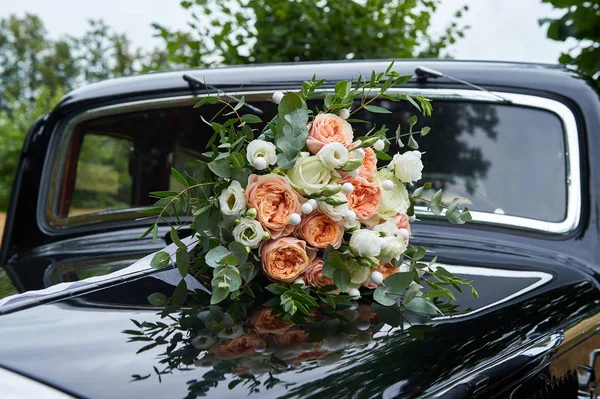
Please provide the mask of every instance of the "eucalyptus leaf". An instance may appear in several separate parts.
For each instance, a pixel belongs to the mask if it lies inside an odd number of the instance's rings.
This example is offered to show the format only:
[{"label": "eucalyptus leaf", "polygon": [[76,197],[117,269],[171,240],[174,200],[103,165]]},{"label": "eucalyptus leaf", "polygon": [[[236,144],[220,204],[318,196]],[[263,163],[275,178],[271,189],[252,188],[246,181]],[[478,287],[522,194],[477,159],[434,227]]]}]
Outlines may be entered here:
[{"label": "eucalyptus leaf", "polygon": [[368,111],[375,113],[390,114],[393,113],[389,110],[388,109],[373,105],[366,105],[364,108]]},{"label": "eucalyptus leaf", "polygon": [[184,249],[179,248],[176,253],[176,259],[177,267],[180,273],[181,277],[185,277],[188,274],[190,265],[190,261],[189,254],[187,250],[187,249],[188,248]]},{"label": "eucalyptus leaf", "polygon": [[219,246],[211,249],[205,256],[205,261],[208,266],[215,268],[220,266],[218,262],[220,262],[225,256],[229,254],[229,250],[223,246]]},{"label": "eucalyptus leaf", "polygon": [[373,293],[373,299],[380,304],[384,306],[391,306],[395,304],[396,304],[396,298],[387,295],[386,287],[382,285],[375,289]]},{"label": "eucalyptus leaf", "polygon": [[148,302],[153,306],[160,307],[165,306],[168,302],[168,298],[162,293],[157,292],[148,296]]},{"label": "eucalyptus leaf", "polygon": [[150,267],[157,269],[161,269],[165,267],[169,264],[171,259],[169,254],[163,251],[159,251],[161,252],[156,253],[152,259],[150,263]]}]

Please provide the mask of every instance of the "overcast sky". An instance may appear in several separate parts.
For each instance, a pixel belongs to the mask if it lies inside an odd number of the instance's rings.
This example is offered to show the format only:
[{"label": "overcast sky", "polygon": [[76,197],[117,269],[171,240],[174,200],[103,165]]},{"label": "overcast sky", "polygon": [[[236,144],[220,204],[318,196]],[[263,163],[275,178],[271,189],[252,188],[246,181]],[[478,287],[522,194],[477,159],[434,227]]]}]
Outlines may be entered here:
[{"label": "overcast sky", "polygon": [[[538,26],[538,18],[557,15],[548,4],[541,4],[541,0],[442,0],[442,4],[433,18],[434,30],[441,31],[447,24],[456,9],[465,4],[469,5],[470,9],[462,20],[471,26],[464,39],[458,41],[450,50],[453,56],[458,59],[523,61],[556,63],[560,52],[569,49],[568,44],[548,40],[545,36],[545,29]],[[78,0],[21,0],[17,1],[1,0],[0,17],[5,17],[12,13],[23,14],[27,12],[36,14],[42,18],[51,37],[55,38],[67,33],[77,35],[83,33],[87,27],[87,18],[103,19],[119,32],[126,33],[137,46],[149,48],[160,43],[157,39],[152,38],[153,31],[150,25],[153,21],[169,27],[184,26],[188,16],[179,5],[179,0],[104,0],[100,1]]]}]

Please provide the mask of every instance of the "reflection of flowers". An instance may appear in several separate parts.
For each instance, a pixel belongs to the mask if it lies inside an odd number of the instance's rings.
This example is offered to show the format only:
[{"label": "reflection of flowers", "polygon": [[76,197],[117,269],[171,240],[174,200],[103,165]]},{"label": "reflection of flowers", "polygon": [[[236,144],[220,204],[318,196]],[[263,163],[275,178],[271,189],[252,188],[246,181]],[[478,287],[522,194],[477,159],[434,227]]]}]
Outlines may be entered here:
[{"label": "reflection of flowers", "polygon": [[223,359],[233,359],[249,355],[255,353],[257,348],[264,345],[264,342],[258,334],[251,332],[230,340],[224,343],[219,343],[210,347],[210,352],[214,354],[217,357]]},{"label": "reflection of flowers", "polygon": [[[160,374],[167,374],[175,370],[190,370],[189,364],[213,369],[202,379],[190,381],[189,386],[196,396],[199,392],[203,396],[227,375],[247,381],[249,376],[255,385],[247,387],[258,387],[261,383],[274,385],[282,382],[274,376],[291,368],[301,368],[306,363],[330,364],[343,356],[346,348],[356,348],[370,343],[374,334],[382,325],[372,307],[364,304],[342,310],[325,309],[315,310],[306,324],[296,324],[290,320],[282,320],[267,307],[252,311],[250,305],[241,304],[235,312],[228,313],[215,306],[205,309],[182,310],[180,319],[170,326],[163,323],[135,323],[142,331],[126,332],[134,335],[133,341],[138,341],[141,336],[152,336],[160,344],[169,344],[160,363],[168,366]],[[171,342],[162,340],[162,336],[170,336]],[[159,334],[161,330],[169,330]]]},{"label": "reflection of flowers", "polygon": [[263,308],[255,313],[250,319],[250,324],[253,325],[259,334],[282,334],[287,330],[295,324],[289,320],[283,320],[279,319],[276,315],[272,315],[272,308]]}]

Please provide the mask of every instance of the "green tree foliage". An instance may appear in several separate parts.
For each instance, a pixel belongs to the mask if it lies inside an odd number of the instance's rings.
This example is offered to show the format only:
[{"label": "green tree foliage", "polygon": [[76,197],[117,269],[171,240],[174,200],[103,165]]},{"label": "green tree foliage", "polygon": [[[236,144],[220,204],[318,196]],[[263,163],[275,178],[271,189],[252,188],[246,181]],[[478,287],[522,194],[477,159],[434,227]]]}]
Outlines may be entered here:
[{"label": "green tree foliage", "polygon": [[102,21],[90,21],[89,30],[79,37],[67,36],[56,40],[50,39],[42,21],[35,15],[27,14],[22,17],[13,15],[0,20],[0,160],[0,211],[6,210],[15,169],[25,134],[33,122],[58,102],[63,94],[83,84],[104,79],[135,74],[165,68],[167,64],[167,52],[158,50],[147,52],[134,48],[126,36],[115,32]]},{"label": "green tree foliage", "polygon": [[219,2],[204,0],[181,1],[182,6],[190,11],[191,19],[186,30],[170,30],[158,24],[154,24],[158,36],[164,38],[171,62],[191,66],[258,63],[358,59],[428,57],[447,56],[446,47],[462,36],[468,27],[459,25],[458,21],[467,7],[456,12],[454,20],[436,38],[432,33],[431,18],[439,4],[440,0],[366,0],[361,2],[330,0],[230,0]]},{"label": "green tree foliage", "polygon": [[564,41],[571,38],[577,40],[578,44],[567,53],[562,53],[559,59],[560,63],[571,66],[600,82],[600,4],[596,1],[561,0],[543,0],[544,3],[550,3],[554,8],[566,11],[561,17],[556,19],[546,18],[539,21],[541,25],[548,24],[547,37],[553,40]]}]

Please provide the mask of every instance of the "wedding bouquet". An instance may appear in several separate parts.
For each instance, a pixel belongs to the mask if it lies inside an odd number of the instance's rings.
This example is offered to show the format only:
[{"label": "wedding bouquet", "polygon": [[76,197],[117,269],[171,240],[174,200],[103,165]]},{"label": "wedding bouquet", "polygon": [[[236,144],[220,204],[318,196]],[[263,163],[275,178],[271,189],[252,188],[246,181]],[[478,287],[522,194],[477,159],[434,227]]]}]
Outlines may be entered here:
[{"label": "wedding bouquet", "polygon": [[[250,301],[265,290],[276,296],[269,303],[280,315],[309,317],[312,309],[322,306],[347,307],[350,300],[373,294],[373,300],[384,306],[398,305],[419,313],[434,314],[439,312],[435,302],[443,298],[454,300],[454,295],[448,287],[466,284],[477,295],[470,283],[435,265],[436,259],[425,262],[426,249],[409,245],[416,201],[426,202],[433,214],[445,216],[451,223],[463,223],[471,219],[468,209],[459,210],[459,198],[444,206],[441,189],[428,199],[422,193],[432,186],[427,183],[409,192],[407,188],[421,179],[423,166],[416,138],[430,132],[427,126],[413,133],[417,118],[410,118],[408,132],[402,134],[399,126],[390,138],[386,126],[375,127],[364,136],[356,137],[352,125],[365,122],[351,117],[360,109],[375,113],[391,113],[388,109],[373,104],[374,100],[407,101],[426,116],[431,114],[431,102],[424,97],[405,94],[389,94],[387,90],[407,82],[410,78],[392,70],[393,62],[385,72],[373,72],[369,79],[359,75],[357,81],[338,81],[332,90],[322,90],[325,81],[314,78],[305,82],[298,92],[275,93],[272,99],[278,106],[278,114],[259,131],[251,127],[264,123],[257,115],[241,113],[246,99],[233,100],[228,97],[205,96],[195,105],[222,104],[221,111],[210,120],[202,119],[213,131],[198,174],[192,175],[173,170],[173,177],[185,187],[181,192],[151,192],[158,200],[150,212],[159,212],[158,221],[145,232],[157,238],[159,222],[169,223],[172,227],[170,236],[178,248],[175,254],[158,252],[152,262],[152,267],[161,268],[171,264],[173,254],[182,278],[189,274],[212,285],[211,305],[226,301]],[[164,306],[167,313],[182,307],[188,292],[183,278],[171,299],[159,293],[150,296],[151,303]],[[180,240],[178,231],[192,230],[194,248]],[[393,140],[405,151],[391,156],[387,153]],[[322,99],[322,106],[309,110],[307,100]],[[231,117],[223,123],[216,122],[217,115]],[[432,289],[423,291],[422,279]]]}]

